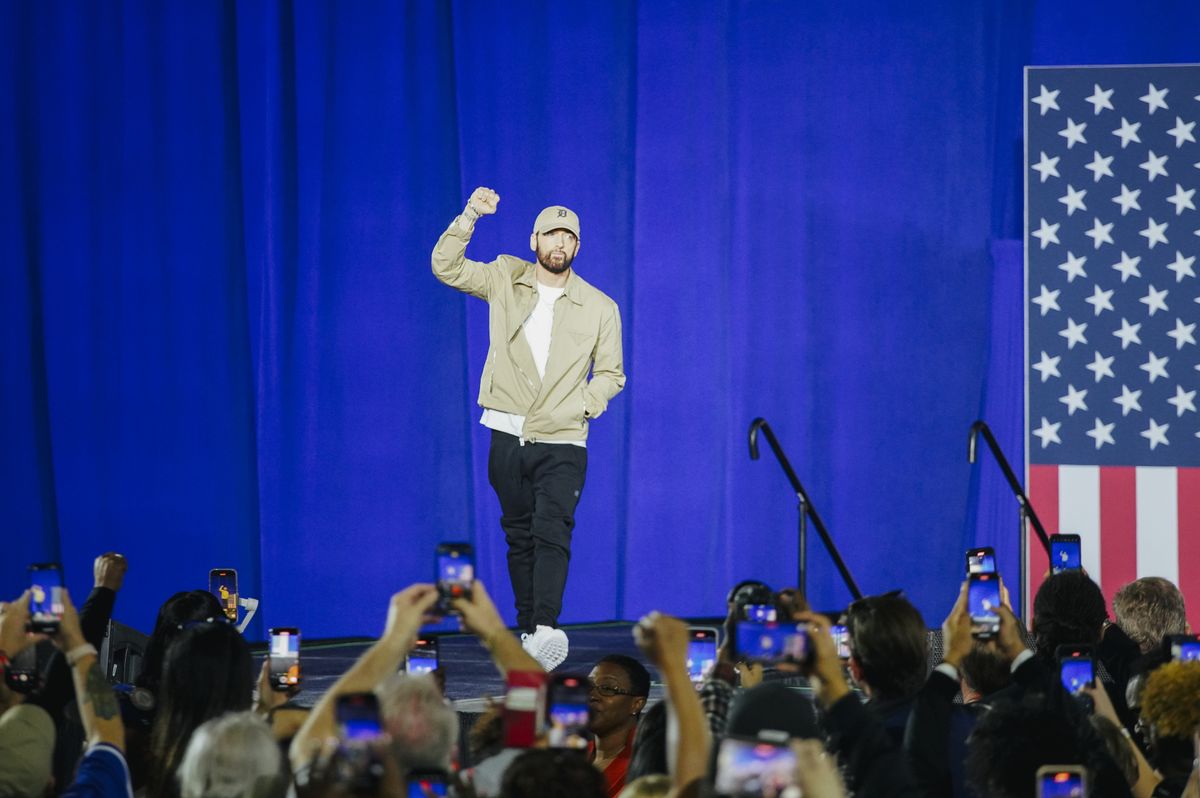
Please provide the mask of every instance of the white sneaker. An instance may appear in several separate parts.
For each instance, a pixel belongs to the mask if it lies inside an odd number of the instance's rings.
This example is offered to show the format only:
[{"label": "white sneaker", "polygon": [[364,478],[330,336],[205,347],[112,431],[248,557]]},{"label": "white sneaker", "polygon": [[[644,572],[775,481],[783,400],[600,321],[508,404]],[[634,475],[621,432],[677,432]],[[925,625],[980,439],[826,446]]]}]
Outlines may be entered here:
[{"label": "white sneaker", "polygon": [[542,667],[547,672],[554,670],[566,659],[568,652],[568,638],[563,630],[547,626],[538,626],[532,635],[522,635],[522,646]]}]

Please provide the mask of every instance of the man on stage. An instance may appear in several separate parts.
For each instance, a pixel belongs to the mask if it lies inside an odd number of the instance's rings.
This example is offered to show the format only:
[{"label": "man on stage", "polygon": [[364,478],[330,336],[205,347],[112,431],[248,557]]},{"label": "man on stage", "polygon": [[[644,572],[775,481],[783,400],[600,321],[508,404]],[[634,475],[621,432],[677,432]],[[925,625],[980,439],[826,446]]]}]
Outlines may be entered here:
[{"label": "man on stage", "polygon": [[549,672],[567,658],[568,638],[557,626],[567,573],[575,509],[586,478],[588,428],[625,384],[619,309],[614,301],[578,276],[571,267],[581,245],[578,215],[563,206],[550,206],[537,215],[530,241],[536,264],[506,254],[487,264],[467,259],[464,252],[479,217],[496,213],[499,194],[482,186],[473,192],[466,207],[440,238],[432,254],[433,272],[441,282],[489,302],[489,346],[477,403],[483,408],[481,423],[491,430],[488,474],[501,506],[501,523],[508,547],[508,565],[524,647]]}]

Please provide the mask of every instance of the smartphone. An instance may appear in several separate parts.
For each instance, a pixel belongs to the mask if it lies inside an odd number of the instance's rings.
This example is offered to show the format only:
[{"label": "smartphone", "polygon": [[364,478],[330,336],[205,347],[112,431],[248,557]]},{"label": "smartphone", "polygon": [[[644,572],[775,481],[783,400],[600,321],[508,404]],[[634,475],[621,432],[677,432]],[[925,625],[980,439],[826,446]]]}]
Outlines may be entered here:
[{"label": "smartphone", "polygon": [[742,606],[742,620],[764,623],[773,623],[777,621],[777,607],[773,604],[747,604]]},{"label": "smartphone", "polygon": [[384,773],[383,763],[379,758],[375,743],[381,739],[383,733],[377,697],[371,691],[338,695],[336,706],[336,717],[339,735],[339,754],[336,767],[335,780],[355,792],[370,792],[376,789]]},{"label": "smartphone", "polygon": [[278,627],[269,629],[270,642],[269,655],[269,677],[271,689],[280,692],[286,692],[291,688],[299,686],[301,681],[300,660],[300,634],[297,628]]},{"label": "smartphone", "polygon": [[217,597],[226,615],[231,622],[236,623],[238,619],[238,596],[237,573],[235,569],[214,568],[209,571],[209,591]]},{"label": "smartphone", "polygon": [[530,748],[536,744],[544,728],[547,687],[547,673],[540,671],[509,671],[506,676],[506,691],[503,715],[504,748]]},{"label": "smartphone", "polygon": [[[28,646],[12,658],[4,670],[4,680],[8,688],[14,692],[24,695],[31,695],[41,690],[45,685],[45,674],[48,668],[49,653],[43,656],[44,647],[40,643]],[[51,646],[49,651],[56,650]]]},{"label": "smartphone", "polygon": [[439,609],[444,613],[451,613],[450,600],[457,598],[470,599],[474,578],[474,561],[472,545],[466,543],[441,543],[436,548],[436,583],[439,594]]},{"label": "smartphone", "polygon": [[750,796],[779,795],[795,785],[796,758],[783,732],[767,732],[759,738],[727,737],[722,740],[718,750],[715,783],[715,791],[722,796]]},{"label": "smartphone", "polygon": [[562,674],[552,676],[547,687],[545,728],[548,732],[548,745],[552,748],[586,749],[588,745],[590,718],[589,701],[591,689],[586,678],[582,676]]},{"label": "smartphone", "polygon": [[1079,693],[1083,688],[1092,686],[1095,682],[1094,664],[1091,646],[1083,645],[1074,646],[1059,646],[1056,650],[1056,657],[1059,662],[1061,683],[1068,693],[1074,695]]},{"label": "smartphone", "polygon": [[422,637],[417,639],[406,657],[405,664],[405,671],[410,674],[420,674],[431,673],[439,667],[439,643],[437,637]]},{"label": "smartphone", "polygon": [[978,573],[968,576],[968,610],[971,620],[973,637],[980,639],[989,639],[997,636],[1000,628],[1000,618],[998,611],[1001,602],[1000,595],[1000,577],[993,573]]},{"label": "smartphone", "polygon": [[740,621],[735,624],[734,645],[734,655],[750,661],[771,664],[782,662],[804,663],[809,660],[811,653],[806,629],[801,625],[793,623],[764,623],[748,621]]},{"label": "smartphone", "polygon": [[1085,769],[1078,765],[1047,765],[1039,768],[1036,775],[1036,793],[1038,798],[1083,798],[1087,794],[1086,785]]},{"label": "smartphone", "polygon": [[701,684],[716,663],[718,636],[716,628],[707,627],[688,627],[689,638],[687,654],[687,667],[691,681],[697,686]]},{"label": "smartphone", "polygon": [[978,573],[996,573],[996,564],[994,551],[992,547],[980,547],[966,550],[967,576]]},{"label": "smartphone", "polygon": [[447,796],[450,777],[444,770],[413,770],[408,772],[406,779],[406,798],[430,798],[430,796]]},{"label": "smartphone", "polygon": [[41,563],[29,565],[30,585],[30,595],[29,606],[30,618],[29,627],[32,632],[51,634],[57,632],[64,612],[62,567],[59,563]]},{"label": "smartphone", "polygon": [[847,626],[839,624],[831,626],[831,635],[834,641],[839,659],[848,660],[851,658],[850,638]]},{"label": "smartphone", "polygon": [[1082,569],[1081,554],[1081,542],[1079,534],[1056,534],[1050,536],[1051,550],[1051,573],[1055,574],[1065,571]]},{"label": "smartphone", "polygon": [[1187,635],[1172,635],[1168,638],[1170,646],[1172,659],[1179,661],[1191,661],[1200,660],[1200,634],[1189,634]]}]

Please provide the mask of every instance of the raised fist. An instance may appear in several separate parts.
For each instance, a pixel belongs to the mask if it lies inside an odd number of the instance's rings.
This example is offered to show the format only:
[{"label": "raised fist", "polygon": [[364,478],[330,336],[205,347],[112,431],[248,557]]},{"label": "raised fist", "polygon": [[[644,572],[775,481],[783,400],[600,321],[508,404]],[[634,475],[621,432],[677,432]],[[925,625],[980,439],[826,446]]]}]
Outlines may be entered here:
[{"label": "raised fist", "polygon": [[468,206],[479,215],[490,215],[496,212],[499,199],[499,195],[491,189],[484,187],[478,187],[472,193],[468,201]]}]

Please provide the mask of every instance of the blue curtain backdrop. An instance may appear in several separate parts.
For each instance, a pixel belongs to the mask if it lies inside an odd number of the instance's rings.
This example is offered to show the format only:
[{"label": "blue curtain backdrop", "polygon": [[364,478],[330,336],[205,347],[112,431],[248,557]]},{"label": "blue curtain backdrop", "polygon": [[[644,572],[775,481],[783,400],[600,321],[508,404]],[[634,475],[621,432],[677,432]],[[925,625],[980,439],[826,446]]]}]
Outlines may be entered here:
[{"label": "blue curtain backdrop", "polygon": [[[650,609],[715,615],[731,582],[754,575],[779,586],[795,581],[795,502],[773,461],[748,461],[745,431],[755,415],[771,420],[865,592],[903,587],[935,625],[954,599],[965,545],[994,545],[1010,581],[1018,574],[1015,506],[990,462],[974,473],[965,462],[966,430],[978,415],[988,417],[1014,462],[1022,462],[1021,67],[1027,64],[1196,62],[1200,8],[1190,0],[1135,8],[1126,2],[631,2],[2,2],[0,6],[0,504],[4,507],[0,591],[19,593],[27,562],[61,558],[77,595],[90,587],[91,558],[107,549],[128,553],[132,565],[117,617],[145,629],[169,592],[204,586],[209,567],[235,566],[266,624],[297,624],[313,637],[377,632],[389,593],[431,574],[435,542],[463,538],[477,544],[481,572],[506,613],[512,604],[475,395],[486,344],[486,307],[435,282],[428,251],[476,184],[501,193],[500,213],[480,223],[472,255],[525,254],[532,217],[545,204],[567,203],[583,218],[579,271],[622,306],[629,385],[592,429],[589,478],[580,507],[564,621],[633,618]],[[814,540],[808,587],[818,607],[842,606],[849,597]]]}]

